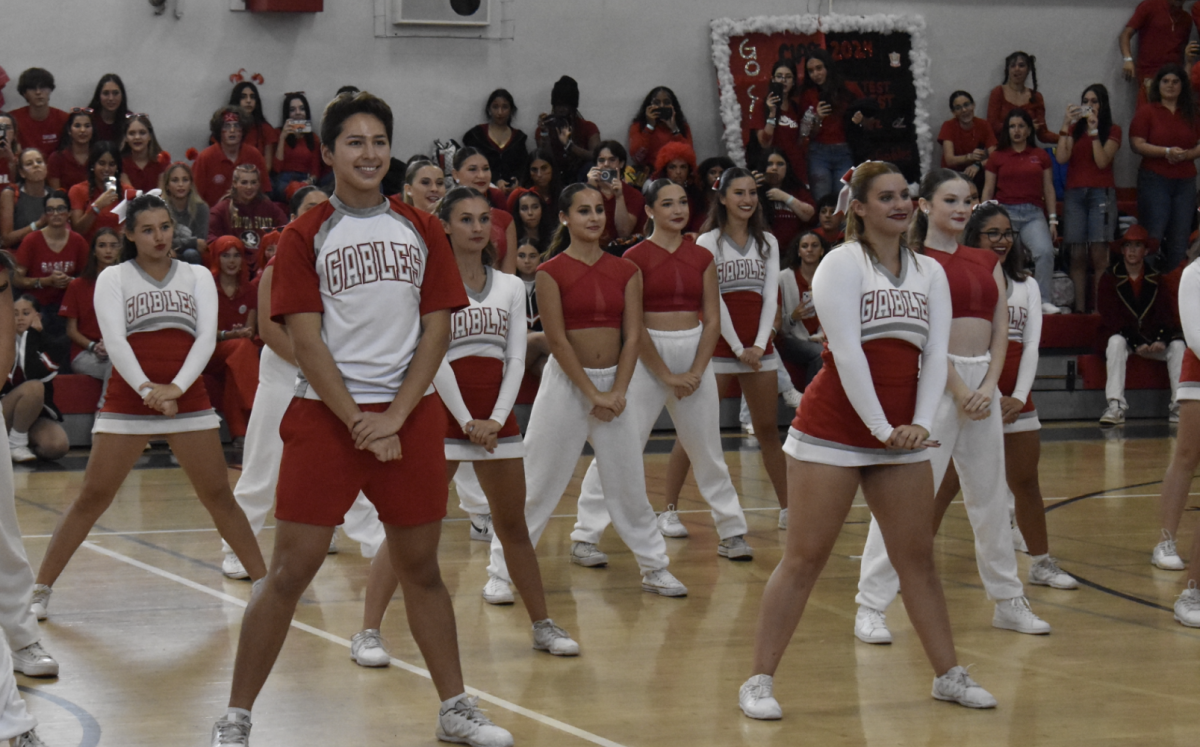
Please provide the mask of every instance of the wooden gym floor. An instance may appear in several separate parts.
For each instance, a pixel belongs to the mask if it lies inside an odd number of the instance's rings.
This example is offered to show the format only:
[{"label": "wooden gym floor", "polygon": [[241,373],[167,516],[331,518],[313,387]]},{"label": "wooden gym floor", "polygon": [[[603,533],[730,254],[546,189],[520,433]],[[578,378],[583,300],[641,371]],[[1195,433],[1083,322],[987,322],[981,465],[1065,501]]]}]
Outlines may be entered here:
[{"label": "wooden gym floor", "polygon": [[[936,545],[961,663],[1000,700],[996,711],[976,712],[930,699],[931,672],[901,605],[893,606],[888,620],[897,640],[892,646],[865,646],[852,636],[855,584],[868,513],[859,505],[852,513],[775,681],[785,720],[755,723],[737,710],[737,689],[748,674],[759,598],[786,536],[775,528],[777,510],[756,449],[731,436],[726,457],[747,511],[755,560],[737,564],[717,557],[713,524],[692,484],[680,507],[692,538],[668,541],[673,571],[691,590],[684,600],[643,594],[631,555],[610,530],[601,546],[612,558],[607,570],[584,569],[567,563],[574,500],[586,458],[538,549],[552,616],[582,643],[582,657],[561,660],[532,650],[524,607],[491,607],[480,599],[488,546],[468,539],[468,526],[453,497],[441,547],[442,572],[454,598],[465,676],[495,721],[512,731],[519,747],[594,745],[638,747],[681,745],[1194,745],[1200,741],[1200,692],[1195,671],[1200,633],[1174,623],[1170,610],[1184,574],[1157,570],[1147,561],[1156,539],[1158,488],[1173,447],[1166,425],[1135,422],[1106,436],[1090,423],[1051,427],[1045,430],[1041,472],[1053,552],[1082,582],[1078,592],[1026,587],[1034,609],[1055,627],[1052,636],[1032,637],[995,629],[973,560],[972,536],[960,503],[951,508]],[[17,677],[48,746],[207,745],[212,721],[224,712],[241,616],[251,586],[220,576],[220,541],[182,474],[161,452],[144,461],[57,584],[43,642],[63,668],[57,681]],[[437,700],[397,603],[383,626],[395,663],[383,671],[358,668],[348,657],[348,639],[360,629],[367,564],[351,541],[339,534],[340,554],[330,557],[302,602],[284,651],[256,707],[253,746],[433,745]],[[86,451],[57,466],[17,470],[17,506],[30,558],[36,570],[58,515],[78,492]],[[659,492],[667,443],[654,441],[646,458],[651,494]],[[1179,546],[1187,553],[1196,519],[1187,513]],[[261,537],[265,553],[271,549],[271,529]]]}]

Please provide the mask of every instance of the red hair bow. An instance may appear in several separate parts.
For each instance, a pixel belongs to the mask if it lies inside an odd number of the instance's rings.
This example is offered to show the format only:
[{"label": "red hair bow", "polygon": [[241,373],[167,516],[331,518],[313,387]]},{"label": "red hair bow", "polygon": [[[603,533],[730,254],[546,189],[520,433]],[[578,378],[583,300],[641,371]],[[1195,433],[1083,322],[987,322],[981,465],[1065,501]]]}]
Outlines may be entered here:
[{"label": "red hair bow", "polygon": [[198,157],[199,153],[196,148],[190,147],[185,153],[185,157],[190,161],[195,161]]},{"label": "red hair bow", "polygon": [[[235,84],[246,81],[246,72],[245,68],[241,68],[235,73],[229,76],[230,82]],[[249,76],[249,80],[259,85],[264,85],[264,78],[261,73],[254,73]]]},{"label": "red hair bow", "polygon": [[171,156],[168,151],[162,150],[157,157],[157,161],[160,165],[165,167],[171,163]]}]

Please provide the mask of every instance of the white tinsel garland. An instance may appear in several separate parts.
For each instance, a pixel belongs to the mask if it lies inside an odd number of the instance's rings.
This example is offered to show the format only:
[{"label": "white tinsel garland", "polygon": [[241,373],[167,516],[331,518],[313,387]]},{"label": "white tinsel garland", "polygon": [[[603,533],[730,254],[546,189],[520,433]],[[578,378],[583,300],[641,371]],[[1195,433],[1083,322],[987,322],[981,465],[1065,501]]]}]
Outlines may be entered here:
[{"label": "white tinsel garland", "polygon": [[740,165],[745,165],[745,149],[743,143],[741,107],[737,99],[730,62],[732,52],[729,42],[732,37],[753,34],[795,33],[809,35],[819,32],[832,33],[860,32],[889,33],[906,33],[911,37],[910,66],[916,92],[914,125],[923,173],[928,169],[933,157],[934,143],[926,102],[932,91],[929,75],[928,45],[924,33],[926,26],[923,17],[915,15],[881,15],[866,16],[828,15],[759,16],[743,19],[722,18],[711,21],[714,65],[717,71],[725,144],[730,158]]}]

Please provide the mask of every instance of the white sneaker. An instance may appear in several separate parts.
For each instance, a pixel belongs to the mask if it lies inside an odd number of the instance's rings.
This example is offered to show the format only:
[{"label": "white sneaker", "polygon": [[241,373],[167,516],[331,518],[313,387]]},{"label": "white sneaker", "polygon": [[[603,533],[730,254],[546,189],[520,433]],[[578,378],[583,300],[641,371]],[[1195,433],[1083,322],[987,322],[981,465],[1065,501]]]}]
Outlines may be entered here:
[{"label": "white sneaker", "polygon": [[967,707],[984,709],[996,707],[997,703],[996,699],[969,676],[966,669],[960,666],[955,666],[943,675],[936,677],[933,683],[932,695],[935,699],[954,702]]},{"label": "white sneaker", "polygon": [[10,747],[46,747],[46,745],[36,733],[36,729],[31,730],[14,738],[10,742]]},{"label": "white sneaker", "polygon": [[1185,564],[1177,553],[1175,541],[1167,530],[1163,529],[1161,535],[1164,539],[1155,546],[1152,555],[1152,564],[1163,570],[1184,570]]},{"label": "white sneaker", "polygon": [[779,514],[777,527],[781,530],[786,530],[788,523],[788,508],[782,508]]},{"label": "white sneaker", "polygon": [[548,618],[532,624],[533,636],[533,649],[546,652],[556,656],[577,656],[580,650],[579,644],[570,637],[565,630],[554,624],[552,620]]},{"label": "white sneaker", "polygon": [[31,610],[39,621],[43,621],[47,619],[48,615],[48,605],[52,590],[50,586],[35,583],[33,590],[31,601]]},{"label": "white sneaker", "polygon": [[739,689],[739,704],[744,714],[748,717],[761,720],[778,720],[782,718],[782,711],[778,702],[773,696],[773,676],[762,674],[750,677]]},{"label": "white sneaker", "polygon": [[211,742],[211,747],[249,747],[249,735],[252,725],[248,717],[237,715],[232,721],[227,717],[220,718],[213,726]]},{"label": "white sneaker", "polygon": [[675,504],[667,505],[667,509],[656,517],[656,524],[659,531],[663,536],[671,538],[685,538],[689,536],[688,530],[681,522],[674,505]]},{"label": "white sneaker", "polygon": [[41,645],[39,641],[21,649],[12,651],[13,670],[31,677],[56,677],[59,673],[59,664]]},{"label": "white sneaker", "polygon": [[1045,635],[1051,633],[1051,626],[1032,612],[1028,600],[1022,596],[996,602],[993,620],[993,627],[1034,635]]},{"label": "white sneaker", "polygon": [[21,445],[15,446],[10,443],[11,460],[15,463],[26,463],[36,461],[37,457],[27,446]]},{"label": "white sneaker", "polygon": [[464,694],[450,707],[439,713],[438,725],[435,735],[438,740],[447,742],[470,745],[472,747],[513,747],[513,737],[509,732],[491,722],[477,705],[478,699]]},{"label": "white sneaker", "polygon": [[361,667],[387,667],[390,663],[390,655],[384,645],[379,629],[366,629],[354,635],[351,641],[351,658]]},{"label": "white sneaker", "polygon": [[228,578],[236,580],[248,579],[249,575],[242,563],[235,553],[231,551],[225,553],[222,563],[222,574]]},{"label": "white sneaker", "polygon": [[733,560],[749,560],[753,558],[753,549],[747,544],[743,535],[738,535],[720,541],[718,547],[718,555]]},{"label": "white sneaker", "polygon": [[792,388],[780,394],[786,406],[794,410],[799,407],[802,398],[802,394],[799,390]]},{"label": "white sneaker", "polygon": [[741,423],[741,430],[746,434],[750,436],[755,436],[754,426],[750,423]]},{"label": "white sneaker", "polygon": [[1064,590],[1073,590],[1078,588],[1078,583],[1071,575],[1063,571],[1059,567],[1055,558],[1047,556],[1047,557],[1033,564],[1030,569],[1028,582],[1035,585],[1041,585]]},{"label": "white sneaker", "polygon": [[1048,302],[1044,302],[1042,305],[1042,314],[1057,314],[1061,313],[1061,309],[1057,306]]},{"label": "white sneaker", "polygon": [[860,604],[856,614],[854,632],[857,639],[869,644],[891,644],[894,640],[886,624],[886,616],[884,612]]},{"label": "white sneaker", "polygon": [[1028,546],[1019,527],[1014,518],[1011,521],[1011,526],[1013,547],[1016,552],[1028,553]]},{"label": "white sneaker", "polygon": [[669,597],[681,597],[686,596],[688,592],[687,588],[666,569],[660,569],[644,574],[642,580],[642,589],[647,592]]},{"label": "white sneaker", "polygon": [[331,538],[327,551],[327,555],[334,555],[338,554],[337,539],[336,528],[335,531]]},{"label": "white sneaker", "polygon": [[1200,589],[1198,589],[1195,581],[1189,581],[1188,587],[1181,593],[1174,606],[1174,619],[1187,627],[1200,628]]},{"label": "white sneaker", "polygon": [[573,542],[570,558],[572,563],[585,567],[597,567],[607,565],[609,559],[607,555],[599,550],[595,544],[582,542]]},{"label": "white sneaker", "polygon": [[1125,413],[1119,402],[1115,400],[1109,400],[1108,406],[1098,421],[1102,425],[1120,425],[1125,423]]},{"label": "white sneaker", "polygon": [[490,542],[493,537],[493,524],[491,514],[470,515],[470,540]]},{"label": "white sneaker", "polygon": [[482,591],[482,596],[485,602],[494,605],[508,605],[514,603],[514,597],[509,585],[509,583],[500,578],[489,574],[488,580]]}]

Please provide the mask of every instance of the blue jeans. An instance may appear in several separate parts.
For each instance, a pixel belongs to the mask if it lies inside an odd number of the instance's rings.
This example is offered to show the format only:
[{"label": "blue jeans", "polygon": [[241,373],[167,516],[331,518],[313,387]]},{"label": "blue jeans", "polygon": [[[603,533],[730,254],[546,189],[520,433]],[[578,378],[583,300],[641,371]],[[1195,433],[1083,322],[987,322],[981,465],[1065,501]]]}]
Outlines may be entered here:
[{"label": "blue jeans", "polygon": [[1031,204],[1004,205],[1010,216],[1014,232],[1019,235],[1021,242],[1031,253],[1034,263],[1034,276],[1039,288],[1043,302],[1049,302],[1052,297],[1052,280],[1054,268],[1054,248],[1045,214],[1042,207]]},{"label": "blue jeans", "polygon": [[841,187],[840,181],[847,171],[854,166],[852,152],[848,143],[826,144],[810,142],[808,153],[809,187],[815,200],[819,200],[826,195],[832,193],[836,194]]},{"label": "blue jeans", "polygon": [[1145,169],[1139,169],[1137,182],[1139,220],[1151,237],[1161,242],[1161,250],[1158,270],[1168,272],[1185,259],[1195,203],[1196,180],[1192,177],[1177,179],[1168,178]]},{"label": "blue jeans", "polygon": [[308,181],[311,175],[301,172],[283,172],[274,175],[272,179],[272,184],[273,188],[272,195],[272,199],[282,202],[287,202],[286,192],[287,188],[292,182],[299,181]]},{"label": "blue jeans", "polygon": [[1115,189],[1107,188],[1074,188],[1065,191],[1065,240],[1066,244],[1108,243],[1114,240],[1114,234],[1117,221],[1117,210]]}]

